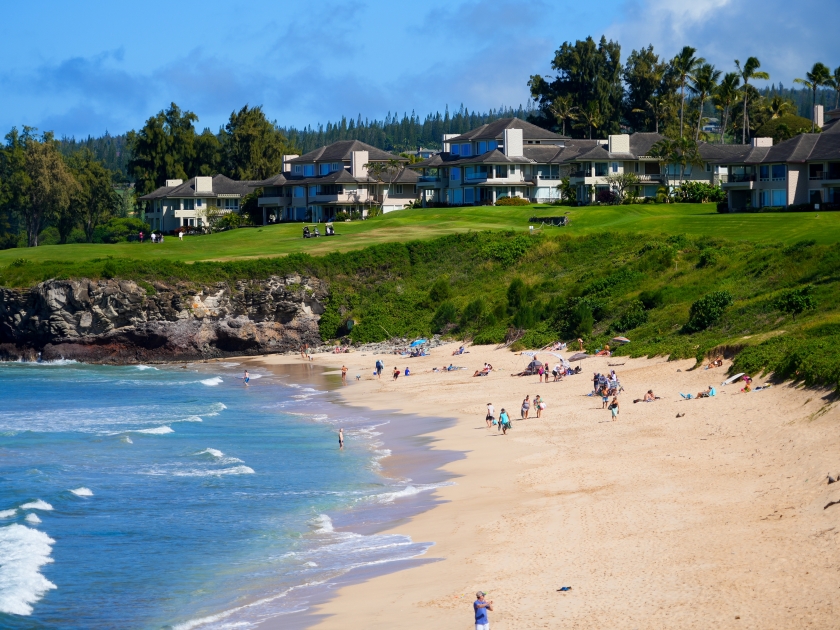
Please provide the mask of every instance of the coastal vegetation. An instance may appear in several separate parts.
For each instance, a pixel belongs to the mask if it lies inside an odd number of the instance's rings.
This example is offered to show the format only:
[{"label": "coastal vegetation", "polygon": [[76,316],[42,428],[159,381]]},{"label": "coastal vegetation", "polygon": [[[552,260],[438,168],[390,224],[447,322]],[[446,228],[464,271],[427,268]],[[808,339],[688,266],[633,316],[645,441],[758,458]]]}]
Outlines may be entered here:
[{"label": "coastal vegetation", "polygon": [[[344,235],[315,242],[320,249],[305,251],[311,242],[301,239],[296,226],[276,226],[260,230],[239,230],[156,245],[73,245],[2,252],[0,256],[0,286],[27,286],[51,277],[129,278],[140,281],[153,293],[155,280],[194,283],[228,282],[295,273],[315,276],[329,282],[330,296],[320,326],[324,341],[341,338],[360,343],[440,333],[480,343],[512,343],[513,347],[540,347],[554,341],[584,338],[589,351],[606,346],[614,335],[629,336],[631,344],[613,349],[620,354],[702,358],[721,352],[735,354],[735,369],[752,372],[768,370],[809,383],[840,384],[840,275],[840,254],[836,247],[838,224],[832,213],[798,215],[792,227],[789,214],[718,215],[711,205],[644,204],[637,206],[605,206],[573,209],[569,228],[543,227],[530,235],[525,217],[559,212],[557,207],[412,210],[341,226]],[[95,255],[104,248],[113,248],[114,256]],[[71,255],[60,261],[48,258],[55,254]],[[40,254],[36,257],[9,256],[14,253]]]}]

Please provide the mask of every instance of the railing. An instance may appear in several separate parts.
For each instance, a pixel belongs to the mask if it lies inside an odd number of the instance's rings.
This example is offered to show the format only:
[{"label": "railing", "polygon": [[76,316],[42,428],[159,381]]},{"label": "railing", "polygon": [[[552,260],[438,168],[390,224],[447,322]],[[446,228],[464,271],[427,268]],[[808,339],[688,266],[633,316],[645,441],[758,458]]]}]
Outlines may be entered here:
[{"label": "railing", "polygon": [[746,174],[743,173],[739,174],[729,174],[727,183],[737,183],[752,182],[756,181],[756,174]]},{"label": "railing", "polygon": [[637,177],[640,182],[651,182],[655,181],[660,182],[664,180],[665,176],[661,174],[638,174]]},{"label": "railing", "polygon": [[569,177],[572,178],[581,178],[590,176],[589,171],[585,170],[577,170],[579,171],[574,171],[570,172]]},{"label": "railing", "polygon": [[835,171],[819,171],[814,175],[810,175],[809,178],[811,180],[831,180],[840,179],[840,171]]},{"label": "railing", "polygon": [[440,176],[420,176],[418,181],[421,182],[426,182],[431,183],[438,182],[442,181]]},{"label": "railing", "polygon": [[465,181],[484,181],[488,179],[488,173],[473,173],[465,176]]}]

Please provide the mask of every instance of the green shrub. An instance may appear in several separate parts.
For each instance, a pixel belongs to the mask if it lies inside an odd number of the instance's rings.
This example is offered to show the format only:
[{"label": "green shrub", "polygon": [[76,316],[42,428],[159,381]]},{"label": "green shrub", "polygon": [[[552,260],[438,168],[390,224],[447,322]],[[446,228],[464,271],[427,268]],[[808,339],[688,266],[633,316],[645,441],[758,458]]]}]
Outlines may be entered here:
[{"label": "green shrub", "polygon": [[456,322],[458,318],[457,310],[455,306],[452,302],[447,300],[440,304],[432,319],[432,332],[437,333],[443,332],[446,326]]},{"label": "green shrub", "polygon": [[706,202],[723,203],[726,199],[726,193],[719,187],[705,182],[693,181],[688,181],[683,183],[673,191],[673,197],[676,202],[693,203],[708,203]]},{"label": "green shrub", "polygon": [[486,327],[481,329],[473,338],[473,343],[478,345],[495,344],[500,344],[504,342],[506,336],[507,330],[506,326],[499,324]]},{"label": "green shrub", "polygon": [[613,327],[617,332],[623,332],[637,328],[647,322],[648,318],[648,313],[645,309],[644,304],[640,301],[634,301],[616,322]]},{"label": "green shrub", "polygon": [[585,337],[591,335],[594,322],[594,316],[592,308],[585,302],[581,301],[572,311],[568,323],[568,328],[572,335],[579,337]]},{"label": "green shrub", "polygon": [[650,310],[661,307],[664,302],[664,291],[661,289],[653,291],[644,291],[640,293],[639,300],[646,310]]},{"label": "green shrub", "polygon": [[795,321],[796,315],[800,314],[806,310],[811,310],[816,308],[816,302],[812,295],[813,289],[813,285],[808,285],[803,287],[791,290],[785,292],[775,300],[775,306],[781,311],[792,315]]},{"label": "green shrub", "polygon": [[46,228],[39,234],[38,239],[39,245],[56,245],[60,243],[60,235],[58,229],[51,226]]},{"label": "green shrub", "polygon": [[498,198],[494,205],[499,206],[525,206],[530,205],[530,200],[519,197],[508,197],[506,196]]},{"label": "green shrub", "polygon": [[147,235],[151,230],[150,226],[146,223],[137,218],[129,217],[127,218],[113,218],[103,225],[98,227],[94,230],[93,241],[100,243],[114,243],[127,241],[129,237],[138,235],[141,230]]},{"label": "green shrub", "polygon": [[718,262],[718,257],[717,253],[713,250],[709,249],[703,249],[700,253],[699,260],[698,258],[697,268],[705,268],[714,266]]},{"label": "green shrub", "polygon": [[451,290],[448,276],[444,275],[437,278],[433,284],[429,291],[429,300],[432,305],[439,304],[451,297]]},{"label": "green shrub", "polygon": [[460,319],[459,326],[462,330],[472,326],[480,326],[484,319],[486,314],[486,304],[482,297],[479,297],[472,301],[465,307]]},{"label": "green shrub", "polygon": [[811,120],[797,115],[789,114],[773,119],[769,120],[756,129],[755,133],[755,137],[768,137],[773,138],[775,144],[791,138],[801,133],[810,133],[812,126]]},{"label": "green shrub", "polygon": [[682,332],[687,333],[693,333],[702,331],[707,329],[718,321],[723,315],[727,307],[731,305],[733,301],[732,295],[727,291],[718,291],[709,294],[698,300],[691,305],[689,312],[689,321],[682,327]]}]

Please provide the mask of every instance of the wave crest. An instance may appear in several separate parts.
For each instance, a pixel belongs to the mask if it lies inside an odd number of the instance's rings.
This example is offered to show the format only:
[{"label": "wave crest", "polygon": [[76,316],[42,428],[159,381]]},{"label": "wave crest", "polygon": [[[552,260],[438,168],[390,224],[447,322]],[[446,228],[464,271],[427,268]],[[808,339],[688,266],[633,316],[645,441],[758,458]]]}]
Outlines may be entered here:
[{"label": "wave crest", "polygon": [[55,589],[55,585],[45,578],[40,572],[42,566],[53,561],[50,555],[55,541],[43,532],[17,524],[13,524],[0,529],[0,558],[5,559],[0,566],[0,612],[10,614],[27,616],[32,614],[34,603],[41,599],[48,590]]}]

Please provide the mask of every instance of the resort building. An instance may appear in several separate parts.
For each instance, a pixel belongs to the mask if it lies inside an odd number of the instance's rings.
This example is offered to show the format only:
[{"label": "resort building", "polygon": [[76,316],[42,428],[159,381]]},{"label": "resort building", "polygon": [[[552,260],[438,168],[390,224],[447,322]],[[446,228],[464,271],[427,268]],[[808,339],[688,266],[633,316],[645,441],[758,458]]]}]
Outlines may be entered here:
[{"label": "resort building", "polygon": [[419,187],[422,204],[474,205],[491,204],[503,197],[521,197],[536,203],[549,202],[559,197],[557,187],[565,176],[576,190],[578,201],[593,202],[600,191],[610,189],[608,175],[633,172],[640,182],[635,194],[640,197],[654,197],[661,186],[674,187],[687,180],[717,183],[720,169],[713,161],[728,154],[715,145],[702,144],[699,150],[704,161],[700,166],[688,166],[683,173],[677,165],[661,166],[661,159],[648,155],[653,146],[665,137],[656,133],[642,133],[611,135],[606,139],[573,139],[559,135],[517,118],[499,119],[462,135],[443,137],[443,152],[410,166],[420,172]]},{"label": "resort building", "polygon": [[757,138],[749,145],[738,145],[736,154],[718,160],[718,165],[726,171],[721,177],[722,187],[727,193],[729,209],[735,211],[750,208],[773,207],[807,203],[818,204],[840,204],[840,110],[829,111],[825,115],[827,119],[824,124],[822,106],[817,106],[814,119],[822,129],[822,133],[803,133],[774,146],[771,138]]},{"label": "resort building", "polygon": [[193,177],[185,182],[181,179],[166,180],[165,185],[149,194],[140,197],[139,200],[149,202],[149,208],[145,214],[146,219],[154,230],[168,232],[183,227],[202,227],[208,224],[208,216],[221,213],[239,212],[241,199],[252,192],[251,182],[242,182],[233,180],[222,175]]},{"label": "resort building", "polygon": [[339,212],[366,216],[372,206],[381,207],[383,212],[403,209],[413,204],[417,197],[418,173],[405,167],[408,160],[356,140],[336,142],[300,156],[288,156],[281,174],[250,185],[264,189],[257,202],[263,210],[263,222],[290,221],[304,221],[317,222],[333,220]]}]

